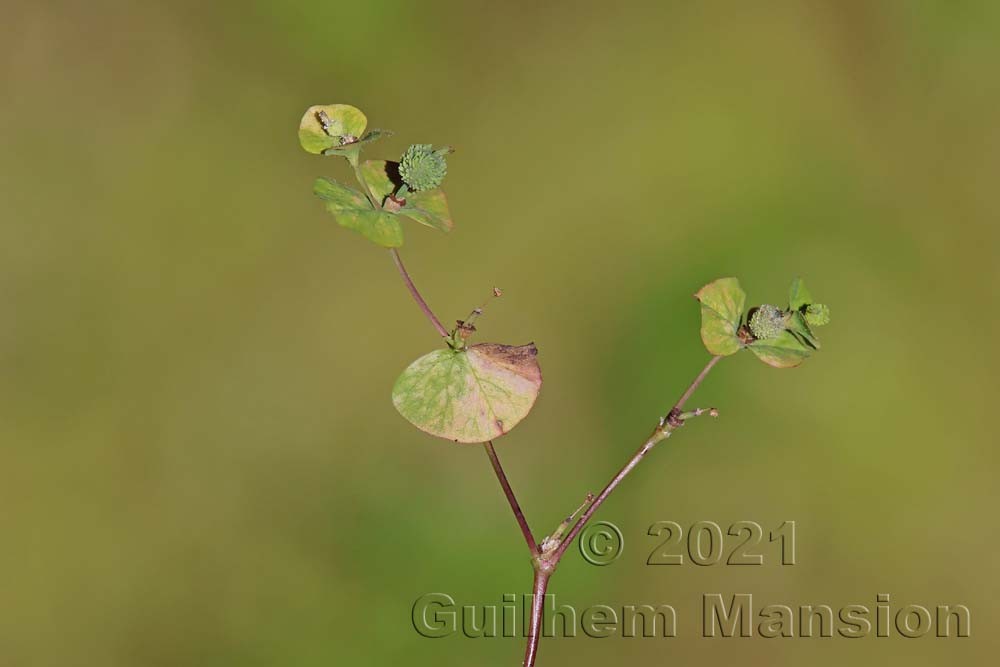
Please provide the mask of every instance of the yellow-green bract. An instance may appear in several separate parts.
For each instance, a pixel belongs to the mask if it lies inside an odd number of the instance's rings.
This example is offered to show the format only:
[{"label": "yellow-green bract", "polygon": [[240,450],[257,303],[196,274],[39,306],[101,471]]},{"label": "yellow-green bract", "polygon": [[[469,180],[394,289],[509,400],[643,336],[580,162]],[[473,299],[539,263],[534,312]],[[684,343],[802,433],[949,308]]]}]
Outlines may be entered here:
[{"label": "yellow-green bract", "polygon": [[738,279],[730,277],[719,279],[702,287],[695,295],[701,304],[702,321],[701,336],[704,345],[711,354],[725,356],[737,353],[743,346],[737,335],[741,322],[747,296],[740,286]]},{"label": "yellow-green bract", "polygon": [[[315,105],[308,108],[302,117],[298,134],[301,146],[309,153],[320,154],[327,150],[341,147],[345,143],[355,142],[362,137],[367,125],[367,119],[361,111],[353,106],[342,104],[333,104],[329,105]],[[325,128],[321,118],[325,118],[330,124]]]},{"label": "yellow-green bract", "polygon": [[535,344],[516,346],[485,343],[471,346],[463,350],[443,349],[432,352],[414,361],[398,378],[392,392],[393,403],[401,415],[422,431],[459,443],[481,443],[505,435],[531,411],[540,390],[542,380]]}]

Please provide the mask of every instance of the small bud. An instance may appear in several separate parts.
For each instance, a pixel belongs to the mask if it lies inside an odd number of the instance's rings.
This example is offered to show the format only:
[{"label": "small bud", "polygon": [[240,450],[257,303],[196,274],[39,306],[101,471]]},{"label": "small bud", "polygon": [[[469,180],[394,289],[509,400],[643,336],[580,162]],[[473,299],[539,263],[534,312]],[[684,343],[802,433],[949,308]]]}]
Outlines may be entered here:
[{"label": "small bud", "polygon": [[416,144],[409,147],[401,159],[399,167],[400,176],[409,189],[416,192],[432,189],[438,187],[446,176],[447,168],[445,156],[451,149],[440,149],[435,151],[430,144]]},{"label": "small bud", "polygon": [[809,304],[805,310],[804,316],[807,323],[811,326],[822,326],[828,324],[830,320],[830,312],[828,306],[824,304]]},{"label": "small bud", "polygon": [[773,305],[765,304],[757,308],[752,315],[749,323],[749,327],[754,336],[758,340],[766,340],[778,337],[785,329],[786,320],[785,313]]},{"label": "small bud", "polygon": [[405,199],[400,200],[391,195],[389,195],[383,204],[383,209],[392,213],[398,213],[406,203]]}]

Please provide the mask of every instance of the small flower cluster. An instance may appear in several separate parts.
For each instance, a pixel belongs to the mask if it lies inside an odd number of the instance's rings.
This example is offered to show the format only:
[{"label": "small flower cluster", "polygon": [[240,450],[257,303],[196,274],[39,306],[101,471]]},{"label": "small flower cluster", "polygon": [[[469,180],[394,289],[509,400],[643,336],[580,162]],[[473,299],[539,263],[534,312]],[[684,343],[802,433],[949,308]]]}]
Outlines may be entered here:
[{"label": "small flower cluster", "polygon": [[414,144],[409,147],[401,158],[399,165],[399,175],[410,191],[417,192],[428,190],[438,187],[442,182],[447,172],[446,155],[453,151],[448,147],[435,150],[431,144]]}]

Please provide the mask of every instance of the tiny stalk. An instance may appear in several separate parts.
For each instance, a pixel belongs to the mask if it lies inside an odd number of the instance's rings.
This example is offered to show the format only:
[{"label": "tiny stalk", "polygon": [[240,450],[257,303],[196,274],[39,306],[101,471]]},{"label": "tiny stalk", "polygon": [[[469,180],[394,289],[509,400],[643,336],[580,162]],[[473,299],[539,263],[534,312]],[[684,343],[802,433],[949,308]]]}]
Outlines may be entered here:
[{"label": "tiny stalk", "polygon": [[[711,358],[635,452],[597,495],[587,493],[584,502],[540,542],[536,541],[494,447],[494,440],[508,433],[531,411],[542,383],[535,345],[467,344],[486,303],[449,331],[428,305],[403,263],[397,248],[403,243],[402,218],[444,232],[451,231],[452,219],[441,184],[447,172],[446,156],[452,152],[450,147],[434,149],[431,144],[412,144],[398,162],[359,160],[365,145],[390,133],[380,130],[366,132],[367,118],[353,106],[336,104],[310,107],[300,121],[299,138],[304,149],[311,154],[346,157],[362,192],[328,179],[318,179],[313,188],[339,224],[388,249],[405,287],[446,346],[418,358],[399,376],[393,390],[393,403],[402,416],[425,432],[458,443],[481,443],[529,551],[534,571],[531,610],[523,666],[535,666],[541,632],[544,601],[550,579],[572,543],[601,506],[656,445],[698,416],[719,416],[715,408],[684,409],[687,403],[721,359],[747,349],[767,365],[779,368],[795,367],[820,348],[814,329],[829,323],[829,307],[815,302],[800,278],[791,283],[787,308],[764,304],[746,309],[746,296],[736,278],[722,278],[706,285],[694,295],[701,305],[701,339]],[[494,287],[492,296],[499,297],[502,291]]]}]

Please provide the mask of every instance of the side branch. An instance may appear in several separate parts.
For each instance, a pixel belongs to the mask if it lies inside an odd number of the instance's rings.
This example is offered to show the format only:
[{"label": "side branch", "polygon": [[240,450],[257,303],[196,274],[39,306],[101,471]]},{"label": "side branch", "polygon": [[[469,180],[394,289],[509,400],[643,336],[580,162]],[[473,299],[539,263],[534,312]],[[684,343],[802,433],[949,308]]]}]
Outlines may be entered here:
[{"label": "side branch", "polygon": [[668,414],[654,430],[650,436],[625,465],[611,480],[582,514],[573,526],[552,557],[554,564],[558,562],[588,521],[621,482],[639,463],[650,450],[660,441],[669,437],[676,428],[683,424],[680,416],[684,406],[711,370],[723,357],[715,355],[707,364],[670,410]]}]

